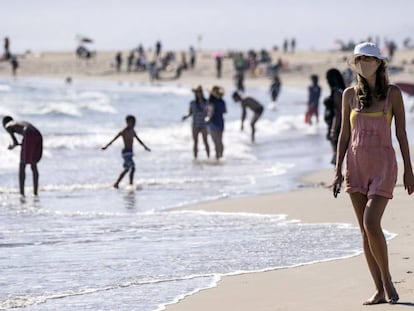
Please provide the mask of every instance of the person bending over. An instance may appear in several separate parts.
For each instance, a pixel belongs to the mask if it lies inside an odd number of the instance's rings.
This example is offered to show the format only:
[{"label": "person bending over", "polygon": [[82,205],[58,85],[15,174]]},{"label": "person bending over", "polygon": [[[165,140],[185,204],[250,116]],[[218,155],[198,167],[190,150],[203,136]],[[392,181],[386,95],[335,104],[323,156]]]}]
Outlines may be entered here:
[{"label": "person bending over", "polygon": [[255,99],[251,97],[242,97],[237,91],[233,93],[233,99],[236,103],[240,102],[242,107],[241,126],[241,130],[244,130],[244,122],[246,118],[247,114],[247,108],[251,109],[252,110],[254,114],[252,119],[250,123],[251,127],[251,140],[254,144],[255,140],[255,131],[256,133],[255,125],[258,120],[261,116],[264,110],[263,105],[262,105]]},{"label": "person bending over", "polygon": [[[39,174],[37,164],[41,160],[43,149],[43,139],[39,130],[29,122],[23,121],[15,121],[11,116],[5,116],[3,119],[3,126],[10,135],[13,143],[7,149],[12,150],[17,146],[21,145],[21,150],[19,170],[19,183],[20,193],[23,197],[25,194],[24,188],[25,180],[25,168],[27,164],[30,164],[33,175],[33,192],[36,197],[38,194],[38,190]],[[23,136],[22,142],[20,144],[17,140],[15,134],[18,134]]]}]

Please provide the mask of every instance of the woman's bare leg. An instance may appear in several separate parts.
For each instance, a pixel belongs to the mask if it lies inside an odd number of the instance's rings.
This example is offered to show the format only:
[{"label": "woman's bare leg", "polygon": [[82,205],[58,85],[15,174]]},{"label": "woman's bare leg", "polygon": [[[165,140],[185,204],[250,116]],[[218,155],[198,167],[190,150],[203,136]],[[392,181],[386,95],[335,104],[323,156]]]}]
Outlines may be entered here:
[{"label": "woman's bare leg", "polygon": [[375,259],[380,271],[385,292],[389,300],[393,302],[397,302],[399,298],[396,290],[393,284],[389,268],[387,244],[381,225],[381,220],[389,199],[381,196],[375,196],[369,200],[364,215],[364,227],[367,234],[370,248],[372,254]]},{"label": "woman's bare leg", "polygon": [[215,145],[216,159],[219,159],[220,157],[220,148],[221,150],[220,142],[220,138],[219,131],[211,131],[211,133],[210,134],[214,144]]},{"label": "woman's bare leg", "polygon": [[399,300],[398,294],[392,282],[388,262],[387,244],[381,226],[381,219],[388,201],[386,197],[376,196],[368,200],[366,196],[360,193],[354,193],[350,195],[362,234],[364,245],[364,251],[369,268],[377,290],[371,298],[364,302],[364,304],[376,304],[386,302],[385,297],[385,293],[392,303]]},{"label": "woman's bare leg", "polygon": [[381,276],[381,272],[377,263],[372,253],[370,248],[367,234],[365,231],[364,220],[364,216],[368,199],[366,196],[360,193],[351,193],[350,196],[357,218],[359,226],[361,231],[363,242],[363,248],[366,259],[368,266],[376,287],[376,291],[372,297],[367,300],[362,304],[367,305],[382,303],[386,303],[384,288]]},{"label": "woman's bare leg", "polygon": [[200,130],[194,127],[193,127],[192,131],[193,137],[193,143],[194,141],[193,147],[193,151],[194,159],[197,159],[198,151],[198,135],[200,131]]},{"label": "woman's bare leg", "polygon": [[223,156],[224,151],[223,138],[223,131],[218,131],[218,137],[219,153],[219,158],[222,158]]},{"label": "woman's bare leg", "polygon": [[205,148],[208,159],[210,156],[210,150],[208,142],[208,134],[207,129],[203,129],[202,131],[202,135],[203,141]]}]

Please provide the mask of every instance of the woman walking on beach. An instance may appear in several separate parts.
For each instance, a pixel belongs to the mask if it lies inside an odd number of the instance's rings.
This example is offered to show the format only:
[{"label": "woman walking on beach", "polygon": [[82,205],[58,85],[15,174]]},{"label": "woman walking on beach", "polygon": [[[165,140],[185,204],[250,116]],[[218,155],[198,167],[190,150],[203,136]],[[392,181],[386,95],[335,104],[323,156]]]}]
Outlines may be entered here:
[{"label": "woman walking on beach", "polygon": [[182,117],[183,121],[187,119],[188,117],[193,116],[192,131],[193,139],[194,143],[193,148],[194,159],[197,159],[198,151],[198,137],[201,132],[207,156],[209,158],[210,152],[207,136],[207,126],[205,120],[207,113],[207,102],[203,94],[203,89],[200,85],[192,89],[195,95],[195,99],[190,102],[190,106],[188,114]]},{"label": "woman walking on beach", "polygon": [[347,166],[345,176],[346,190],[349,194],[362,232],[364,251],[370,271],[376,287],[376,293],[363,304],[368,305],[388,302],[394,304],[400,299],[393,284],[388,263],[387,245],[381,226],[381,219],[388,201],[392,198],[397,176],[397,165],[391,137],[391,120],[395,117],[395,129],[401,152],[404,165],[404,187],[410,195],[414,190],[414,177],[412,169],[405,126],[405,112],[401,92],[396,86],[388,84],[385,61],[376,45],[367,41],[355,46],[353,58],[350,63],[351,67],[356,71],[358,82],[356,86],[348,88],[344,91],[342,110],[343,119],[338,144],[336,171],[333,184],[333,193],[335,197],[339,193],[342,181],[342,163],[347,153]]}]

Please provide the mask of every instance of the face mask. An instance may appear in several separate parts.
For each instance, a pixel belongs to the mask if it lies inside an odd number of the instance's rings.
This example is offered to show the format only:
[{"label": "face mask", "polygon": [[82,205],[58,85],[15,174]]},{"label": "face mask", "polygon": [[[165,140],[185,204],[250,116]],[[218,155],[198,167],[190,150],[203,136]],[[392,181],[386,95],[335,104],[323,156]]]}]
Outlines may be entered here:
[{"label": "face mask", "polygon": [[361,60],[355,65],[357,73],[366,78],[373,76],[376,72],[379,66],[378,62],[376,61],[367,61]]}]

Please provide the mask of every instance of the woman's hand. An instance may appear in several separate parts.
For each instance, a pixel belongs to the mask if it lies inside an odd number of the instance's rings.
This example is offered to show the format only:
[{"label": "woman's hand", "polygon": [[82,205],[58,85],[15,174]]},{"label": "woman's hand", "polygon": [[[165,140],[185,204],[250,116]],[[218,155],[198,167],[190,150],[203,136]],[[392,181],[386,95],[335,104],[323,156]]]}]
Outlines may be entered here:
[{"label": "woman's hand", "polygon": [[12,143],[14,144],[9,144],[8,149],[11,150],[15,148],[17,146],[22,145],[18,143]]},{"label": "woman's hand", "polygon": [[412,171],[407,171],[409,172],[404,172],[403,180],[404,182],[404,187],[407,191],[410,196],[414,191],[414,175]]},{"label": "woman's hand", "polygon": [[343,178],[341,170],[336,170],[336,175],[335,173],[333,184],[332,183],[333,193],[334,197],[336,198],[339,193],[340,193],[341,187],[343,180]]}]

